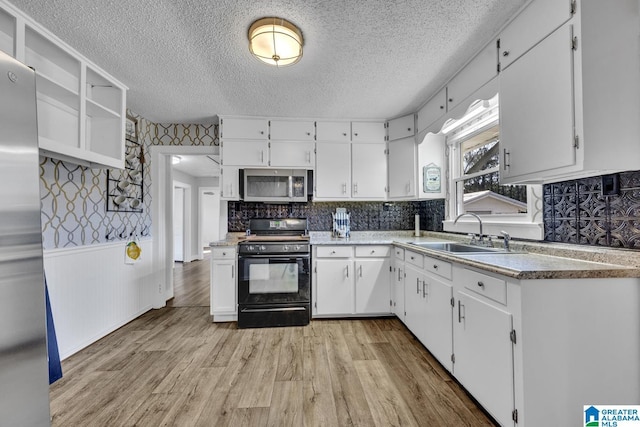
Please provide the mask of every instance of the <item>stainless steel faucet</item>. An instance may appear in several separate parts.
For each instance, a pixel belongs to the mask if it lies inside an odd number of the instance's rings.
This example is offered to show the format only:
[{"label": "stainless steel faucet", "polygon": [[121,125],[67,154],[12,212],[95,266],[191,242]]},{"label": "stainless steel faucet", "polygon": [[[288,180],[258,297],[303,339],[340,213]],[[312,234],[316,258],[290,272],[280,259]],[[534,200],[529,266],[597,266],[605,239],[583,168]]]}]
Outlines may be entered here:
[{"label": "stainless steel faucet", "polygon": [[[467,215],[475,217],[478,220],[479,224],[479,234],[478,243],[476,244],[483,245],[484,245],[484,241],[483,228],[482,219],[477,214],[469,212],[464,212],[466,213],[459,214],[454,221],[455,225],[461,217]],[[471,244],[474,244],[475,242],[473,238]]]},{"label": "stainless steel faucet", "polygon": [[510,235],[504,230],[500,232],[503,237],[504,241],[504,248],[506,252],[510,251],[510,239],[511,239]]}]

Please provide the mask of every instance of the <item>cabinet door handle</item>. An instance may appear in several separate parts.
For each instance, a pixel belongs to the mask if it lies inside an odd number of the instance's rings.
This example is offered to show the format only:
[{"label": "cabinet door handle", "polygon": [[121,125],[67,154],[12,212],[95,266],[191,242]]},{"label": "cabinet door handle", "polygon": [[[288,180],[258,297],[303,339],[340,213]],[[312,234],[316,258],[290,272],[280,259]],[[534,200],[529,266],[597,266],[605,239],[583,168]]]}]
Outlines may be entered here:
[{"label": "cabinet door handle", "polygon": [[261,158],[260,162],[263,163],[264,163],[264,150],[261,150]]},{"label": "cabinet door handle", "polygon": [[416,293],[419,294],[420,292],[420,280],[421,279],[417,278],[417,286]]},{"label": "cabinet door handle", "polygon": [[349,278],[349,267],[347,264],[346,269],[346,277]]},{"label": "cabinet door handle", "polygon": [[362,266],[363,265],[359,266],[359,277],[362,278],[363,276],[362,270]]},{"label": "cabinet door handle", "polygon": [[232,276],[231,274],[232,279],[235,278],[235,266],[232,266]]},{"label": "cabinet door handle", "polygon": [[462,310],[464,306],[465,305],[461,304],[460,300],[458,300],[458,319],[459,323],[462,323],[462,319],[465,319],[465,317],[466,316],[462,315]]},{"label": "cabinet door handle", "polygon": [[346,194],[347,192],[347,184],[345,183],[343,183],[343,194]]},{"label": "cabinet door handle", "polygon": [[307,159],[306,161],[307,163],[311,163],[311,152],[309,151],[306,152]]},{"label": "cabinet door handle", "polygon": [[509,161],[510,163],[510,154],[507,150],[506,148],[504,149],[503,150],[503,169],[506,171],[510,166]]},{"label": "cabinet door handle", "polygon": [[312,134],[310,132],[306,132],[306,135],[309,136]]},{"label": "cabinet door handle", "polygon": [[347,135],[347,133],[342,133],[342,135],[346,137]]},{"label": "cabinet door handle", "polygon": [[443,109],[445,108],[444,105],[439,105],[441,106],[438,108]]},{"label": "cabinet door handle", "polygon": [[422,285],[423,289],[422,291],[423,295],[423,298],[426,298],[427,294],[426,289],[427,282],[425,281],[424,280]]},{"label": "cabinet door handle", "polygon": [[402,280],[401,279],[401,270],[402,269],[398,268],[398,281]]},{"label": "cabinet door handle", "polygon": [[260,135],[264,135],[264,131],[259,131]]},{"label": "cabinet door handle", "polygon": [[354,183],[354,194],[357,194],[358,192],[358,184],[356,183]]},{"label": "cabinet door handle", "polygon": [[504,56],[502,57],[507,57],[509,55],[510,51],[506,50],[504,51],[503,51],[502,55]]}]

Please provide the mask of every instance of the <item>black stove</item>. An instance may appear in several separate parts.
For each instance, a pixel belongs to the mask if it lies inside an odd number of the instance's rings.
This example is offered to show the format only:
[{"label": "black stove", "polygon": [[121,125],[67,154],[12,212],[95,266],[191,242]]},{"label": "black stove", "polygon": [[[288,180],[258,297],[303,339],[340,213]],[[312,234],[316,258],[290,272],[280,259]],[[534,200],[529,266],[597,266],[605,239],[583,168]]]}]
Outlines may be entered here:
[{"label": "black stove", "polygon": [[254,219],[250,221],[250,231],[245,241],[239,243],[238,256],[238,328],[308,325],[310,318],[311,275],[310,270],[310,248],[306,219],[294,219]]}]

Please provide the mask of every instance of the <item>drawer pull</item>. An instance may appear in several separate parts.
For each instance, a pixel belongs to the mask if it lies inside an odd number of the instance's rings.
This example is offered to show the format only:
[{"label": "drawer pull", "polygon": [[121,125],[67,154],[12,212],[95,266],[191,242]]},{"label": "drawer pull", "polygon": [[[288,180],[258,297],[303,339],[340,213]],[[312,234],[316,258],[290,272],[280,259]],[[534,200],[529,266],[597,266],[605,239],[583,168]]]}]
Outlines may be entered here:
[{"label": "drawer pull", "polygon": [[375,252],[375,250],[371,250],[371,254],[374,254]]},{"label": "drawer pull", "polygon": [[336,253],[335,250],[332,250],[331,254],[335,254]]},{"label": "drawer pull", "polygon": [[439,267],[439,266],[435,264],[434,263],[433,268],[437,270]]},{"label": "drawer pull", "polygon": [[416,259],[412,256],[409,258],[412,260]]},{"label": "drawer pull", "polygon": [[477,284],[479,287],[484,288],[485,285],[484,284],[482,281],[478,281]]},{"label": "drawer pull", "polygon": [[459,299],[458,302],[458,319],[459,323],[462,323],[462,319],[465,319],[465,315],[462,314],[462,308],[464,307],[463,303],[462,305]]}]

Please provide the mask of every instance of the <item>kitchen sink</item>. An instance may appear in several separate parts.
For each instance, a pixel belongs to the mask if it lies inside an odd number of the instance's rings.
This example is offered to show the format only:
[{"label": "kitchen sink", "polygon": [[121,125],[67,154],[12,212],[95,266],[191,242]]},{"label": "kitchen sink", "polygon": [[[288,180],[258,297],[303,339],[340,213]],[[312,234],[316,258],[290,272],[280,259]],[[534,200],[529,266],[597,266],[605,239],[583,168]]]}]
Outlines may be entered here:
[{"label": "kitchen sink", "polygon": [[501,248],[496,248],[479,246],[467,244],[451,242],[410,242],[408,243],[422,248],[452,253],[497,253],[495,252],[504,253],[509,253]]}]

